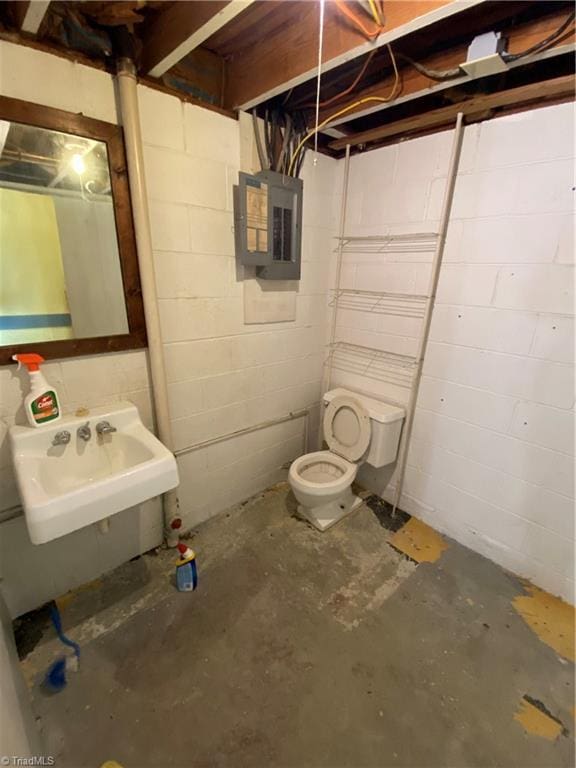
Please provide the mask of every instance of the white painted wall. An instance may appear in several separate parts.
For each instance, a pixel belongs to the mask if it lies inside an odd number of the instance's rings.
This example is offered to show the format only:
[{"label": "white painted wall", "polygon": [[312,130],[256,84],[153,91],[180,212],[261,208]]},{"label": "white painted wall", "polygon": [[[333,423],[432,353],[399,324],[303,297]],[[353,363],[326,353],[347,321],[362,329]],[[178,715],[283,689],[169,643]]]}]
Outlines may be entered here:
[{"label": "white painted wall", "polygon": [[[146,503],[112,517],[110,533],[104,537],[94,525],[58,540],[39,546],[30,543],[22,516],[0,523],[0,573],[2,590],[10,613],[17,615],[96,577],[130,558],[159,544],[162,539],[162,517],[159,499]],[[104,72],[29,48],[0,41],[0,92],[4,95],[74,112],[116,123],[116,106],[112,78]],[[146,425],[153,427],[146,350],[124,353],[75,358],[47,363],[44,368],[47,379],[57,387],[65,410],[72,411],[81,406],[93,407],[122,399],[132,400],[138,407]],[[28,387],[25,374],[16,374],[15,366],[0,367],[0,513],[19,503],[6,432],[12,423],[26,423],[21,401]]]},{"label": "white painted wall", "polygon": [[[322,156],[315,167],[309,156],[304,167],[303,265],[301,282],[283,286],[295,292],[296,316],[294,321],[250,324],[244,323],[244,279],[254,278],[252,271],[238,273],[234,256],[232,191],[239,169],[255,172],[251,119],[238,122],[144,87],[139,94],[162,326],[170,391],[170,404],[176,451],[181,449],[310,407],[313,427],[317,424],[326,326],[324,304],[331,249],[332,201],[337,162]],[[181,478],[180,503],[186,528],[286,477],[285,466],[304,451],[304,422],[302,418],[179,456]],[[268,281],[266,288],[278,287]]]},{"label": "white painted wall", "polygon": [[[573,117],[570,105],[524,113],[467,128],[444,267],[415,427],[403,506],[441,530],[555,593],[573,600],[573,412],[572,323],[573,235],[570,215]],[[316,166],[306,160],[303,277],[296,296],[296,320],[271,324],[244,325],[242,275],[237,274],[233,254],[231,191],[238,169],[254,170],[251,127],[140,86],[146,167],[174,432],[178,450],[310,405],[313,410],[311,435],[317,422],[326,329],[325,300],[329,270],[342,165],[321,156]],[[157,501],[115,516],[107,537],[91,527],[51,544],[34,547],[29,543],[22,517],[0,524],[0,570],[3,592],[14,615],[86,581],[161,542],[161,509]],[[446,133],[403,143],[352,159],[348,232],[423,231],[436,226],[452,134]],[[292,422],[233,439],[180,457],[182,511],[187,528],[286,476],[282,467],[303,450],[303,422]],[[111,121],[117,120],[113,80],[108,74],[28,48],[0,42],[0,92],[7,95]],[[126,398],[137,403],[146,424],[153,425],[145,351],[55,361],[46,366],[47,377],[59,388],[66,409]],[[342,282],[348,287],[422,292],[426,289],[429,265],[419,254],[399,258],[347,257]],[[400,351],[414,349],[415,323],[348,312],[340,317],[338,337]],[[19,503],[5,435],[10,424],[21,419],[22,379],[4,367],[0,371],[0,509]],[[378,395],[392,394],[365,376],[360,379],[337,373],[333,382]],[[382,490],[382,476],[363,471],[362,478]]]},{"label": "white painted wall", "polygon": [[[236,275],[232,231],[232,188],[242,161],[245,170],[254,170],[251,125],[188,104],[141,86],[139,92],[152,229],[175,441],[179,449],[311,406],[311,431],[317,424],[325,327],[324,295],[330,256],[331,201],[337,162],[322,157],[315,168],[308,159],[305,171],[306,200],[303,276],[297,288],[295,321],[244,326],[242,275]],[[46,545],[30,545],[22,516],[0,524],[0,573],[3,593],[14,616],[91,579],[162,542],[161,508],[158,500],[113,516],[110,534],[102,536],[94,525]],[[179,457],[181,480],[179,495],[185,526],[189,527],[287,476],[284,466],[303,451],[304,421],[300,419],[217,444]],[[106,73],[22,46],[0,42],[0,93],[117,123],[113,79]],[[53,361],[45,366],[46,376],[59,390],[65,410],[94,406],[125,398],[137,403],[146,425],[153,426],[145,351]],[[10,367],[0,368],[0,512],[18,503],[6,432],[14,421],[24,422],[21,404],[26,380]]]},{"label": "white painted wall", "polygon": [[[574,268],[573,170],[574,164],[574,107],[568,104],[508,116],[466,128],[452,216],[418,405],[402,506],[459,541],[552,592],[574,602],[574,368],[573,364]],[[429,230],[437,228],[453,132],[446,132],[384,148],[352,158],[347,231],[356,234]],[[427,290],[431,259],[418,253],[392,257],[351,255],[344,260],[343,287],[422,293]],[[356,312],[339,313],[338,338],[399,352],[413,353],[420,321]],[[402,392],[366,378],[335,371],[335,383],[402,400]],[[381,491],[386,473],[363,470],[360,478]],[[390,497],[394,480],[385,493]]]}]

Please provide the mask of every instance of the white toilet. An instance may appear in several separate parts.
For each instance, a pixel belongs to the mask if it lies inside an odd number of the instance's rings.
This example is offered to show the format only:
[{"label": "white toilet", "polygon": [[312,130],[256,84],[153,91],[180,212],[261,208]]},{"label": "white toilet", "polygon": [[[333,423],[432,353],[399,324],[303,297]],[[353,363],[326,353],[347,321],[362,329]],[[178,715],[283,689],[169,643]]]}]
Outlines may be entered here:
[{"label": "white toilet", "polygon": [[327,392],[323,399],[324,403],[323,434],[329,450],[306,454],[293,461],[289,471],[289,483],[299,504],[298,512],[322,532],[333,525],[360,505],[362,500],[352,493],[351,485],[355,478],[360,464],[365,462],[378,469],[392,463],[396,459],[405,412],[403,408],[339,388]]}]

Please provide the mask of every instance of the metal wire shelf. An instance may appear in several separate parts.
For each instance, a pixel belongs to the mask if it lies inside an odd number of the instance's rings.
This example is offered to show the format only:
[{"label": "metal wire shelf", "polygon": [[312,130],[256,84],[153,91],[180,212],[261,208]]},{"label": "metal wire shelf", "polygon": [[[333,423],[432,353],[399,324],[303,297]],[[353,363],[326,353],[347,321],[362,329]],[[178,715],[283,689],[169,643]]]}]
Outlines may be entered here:
[{"label": "metal wire shelf", "polygon": [[436,249],[438,234],[434,232],[414,233],[410,234],[355,236],[346,235],[338,239],[339,244],[336,250],[340,249],[343,254],[349,253],[364,254],[407,253],[419,253],[432,252]]},{"label": "metal wire shelf", "polygon": [[[406,388],[407,392],[390,393],[397,401],[407,396],[406,416],[397,458],[397,479],[394,500],[394,512],[401,500],[409,447],[424,358],[429,340],[432,315],[452,205],[463,137],[463,114],[459,112],[456,122],[439,222],[438,232],[430,232],[353,236],[345,234],[345,228],[350,170],[350,143],[346,147],[339,229],[335,250],[337,254],[335,284],[328,356],[323,381],[324,392],[330,390],[332,368],[358,374],[359,381],[350,381],[353,389],[356,383],[360,392],[367,389],[361,379],[376,379]],[[392,310],[401,311],[394,298],[378,301],[368,292],[341,291],[342,265],[348,261],[356,261],[359,265],[369,261],[373,267],[380,263],[406,262],[412,264],[430,264],[430,295],[426,301],[421,326],[421,333],[417,342],[418,350],[415,356],[400,355],[348,342],[336,341],[338,326],[338,310],[346,300],[355,308],[367,306],[368,311]],[[419,312],[417,301],[410,306],[409,312]],[[366,254],[365,258],[354,259],[354,254]]]},{"label": "metal wire shelf", "polygon": [[417,369],[417,356],[404,355],[348,342],[338,341],[330,346],[330,352],[332,368],[359,375],[401,387],[410,388]]},{"label": "metal wire shelf", "polygon": [[338,305],[338,308],[369,313],[422,319],[425,314],[428,297],[425,295],[372,291],[352,289],[332,289],[333,295],[330,306]]}]

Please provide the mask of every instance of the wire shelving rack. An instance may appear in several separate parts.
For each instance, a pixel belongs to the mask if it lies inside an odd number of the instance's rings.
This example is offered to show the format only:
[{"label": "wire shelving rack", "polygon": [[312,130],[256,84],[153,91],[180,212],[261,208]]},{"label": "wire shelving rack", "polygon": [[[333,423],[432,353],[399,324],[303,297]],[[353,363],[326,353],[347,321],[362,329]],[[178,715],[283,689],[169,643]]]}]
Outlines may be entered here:
[{"label": "wire shelving rack", "polygon": [[410,388],[417,368],[417,360],[415,356],[405,355],[353,343],[341,341],[337,341],[330,345],[330,353],[332,360],[332,367],[343,371],[400,387]]},{"label": "wire shelving rack", "polygon": [[339,239],[338,249],[343,254],[353,253],[358,254],[414,253],[431,253],[435,251],[438,239],[438,233],[433,232],[417,233],[379,234],[378,235],[356,236],[344,235]]},{"label": "wire shelving rack", "polygon": [[[324,392],[330,388],[332,370],[337,369],[406,389],[408,398],[405,421],[398,454],[396,487],[394,497],[394,510],[398,506],[401,496],[412,429],[424,359],[427,346],[451,208],[463,137],[463,117],[461,112],[457,117],[438,232],[404,233],[354,236],[345,234],[350,155],[350,144],[346,148],[339,234],[337,241],[337,261],[335,285],[330,303],[333,308],[330,339],[323,384]],[[382,255],[393,254],[416,254],[431,253],[431,272],[428,291],[425,295],[341,288],[342,258],[348,254]],[[360,344],[336,340],[338,311],[341,309],[378,315],[388,315],[421,320],[421,334],[416,340],[417,352],[413,355],[404,355]]]},{"label": "wire shelving rack", "polygon": [[332,289],[332,297],[330,301],[330,306],[336,306],[340,309],[371,313],[377,315],[387,315],[420,319],[424,317],[428,297],[425,295],[405,294],[393,292],[347,289]]}]

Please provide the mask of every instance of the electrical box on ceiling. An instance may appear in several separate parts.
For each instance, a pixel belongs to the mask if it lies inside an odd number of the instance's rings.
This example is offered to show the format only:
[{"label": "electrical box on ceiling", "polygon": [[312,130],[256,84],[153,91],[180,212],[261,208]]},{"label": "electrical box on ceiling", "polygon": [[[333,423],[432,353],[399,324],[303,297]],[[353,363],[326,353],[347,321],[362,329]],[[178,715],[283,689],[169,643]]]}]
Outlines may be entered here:
[{"label": "electrical box on ceiling", "polygon": [[506,52],[506,40],[502,38],[500,32],[490,32],[476,36],[473,40],[468,49],[466,62],[462,63],[460,66],[467,74],[474,77],[481,76],[486,76],[500,72],[507,71],[508,67],[501,54]]},{"label": "electrical box on ceiling", "polygon": [[239,172],[239,184],[234,186],[234,221],[236,257],[242,265],[256,267],[257,277],[265,279],[300,280],[301,259],[303,180],[271,171],[262,171],[254,175]]}]

